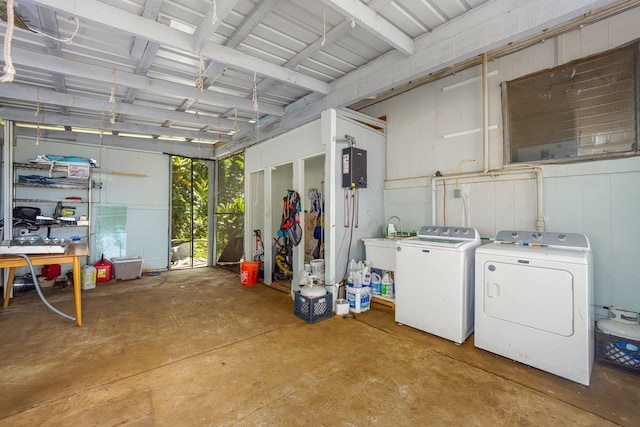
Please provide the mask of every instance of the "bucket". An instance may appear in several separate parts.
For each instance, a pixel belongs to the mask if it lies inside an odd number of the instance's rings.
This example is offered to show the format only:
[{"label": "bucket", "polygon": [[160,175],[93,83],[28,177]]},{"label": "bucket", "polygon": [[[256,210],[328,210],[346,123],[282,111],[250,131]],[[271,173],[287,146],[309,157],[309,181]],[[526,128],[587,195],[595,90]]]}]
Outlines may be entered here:
[{"label": "bucket", "polygon": [[324,274],[324,271],[325,263],[324,259],[315,259],[310,261],[311,273],[314,274]]},{"label": "bucket", "polygon": [[346,294],[349,306],[349,311],[356,313],[360,313],[369,310],[370,306],[370,288],[366,287],[356,288],[351,286],[347,286]]},{"label": "bucket", "polygon": [[337,315],[344,315],[348,314],[349,310],[349,302],[345,299],[337,299],[336,302],[336,310],[335,310]]},{"label": "bucket", "polygon": [[259,261],[245,261],[241,263],[240,271],[241,275],[241,284],[244,286],[251,286],[256,284],[258,276],[259,265]]}]

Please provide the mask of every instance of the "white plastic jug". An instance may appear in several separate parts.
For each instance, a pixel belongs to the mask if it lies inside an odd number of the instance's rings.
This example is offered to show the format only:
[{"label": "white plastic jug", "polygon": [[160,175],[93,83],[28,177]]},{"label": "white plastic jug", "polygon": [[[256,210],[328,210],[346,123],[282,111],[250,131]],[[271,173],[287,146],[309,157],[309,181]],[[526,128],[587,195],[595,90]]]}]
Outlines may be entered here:
[{"label": "white plastic jug", "polygon": [[366,264],[362,273],[362,285],[365,286],[370,286],[372,277],[371,271],[369,266],[367,265]]},{"label": "white plastic jug", "polygon": [[372,294],[380,295],[381,293],[381,282],[382,278],[381,277],[378,273],[372,271],[371,276],[371,285],[372,289],[371,290]]},{"label": "white plastic jug", "polygon": [[96,276],[97,272],[96,268],[92,265],[86,265],[82,271],[81,278],[81,289],[84,290],[92,289],[96,287]]},{"label": "white plastic jug", "polygon": [[393,298],[394,296],[393,283],[390,272],[386,271],[388,272],[385,272],[381,282],[381,295],[389,298]]}]

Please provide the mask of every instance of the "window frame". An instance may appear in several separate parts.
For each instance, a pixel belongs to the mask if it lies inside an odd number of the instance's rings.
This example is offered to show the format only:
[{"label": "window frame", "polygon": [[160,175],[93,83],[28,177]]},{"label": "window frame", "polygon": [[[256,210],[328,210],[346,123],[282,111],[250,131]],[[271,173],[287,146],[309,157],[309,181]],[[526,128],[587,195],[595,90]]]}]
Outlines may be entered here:
[{"label": "window frame", "polygon": [[[503,163],[515,165],[529,163],[541,164],[550,163],[571,163],[614,158],[636,156],[640,154],[640,45],[640,38],[634,41],[610,50],[569,62],[555,67],[542,70],[508,81],[502,81],[501,86],[503,125]],[[545,77],[571,68],[584,63],[614,55],[626,49],[633,50],[633,62],[634,66],[632,79],[635,93],[634,101],[635,139],[629,150],[604,153],[597,153],[541,159],[514,161],[511,154],[512,148],[510,108],[509,101],[509,85],[526,80]],[[578,127],[576,132],[578,135],[580,127]],[[568,113],[577,110],[567,110]]]}]

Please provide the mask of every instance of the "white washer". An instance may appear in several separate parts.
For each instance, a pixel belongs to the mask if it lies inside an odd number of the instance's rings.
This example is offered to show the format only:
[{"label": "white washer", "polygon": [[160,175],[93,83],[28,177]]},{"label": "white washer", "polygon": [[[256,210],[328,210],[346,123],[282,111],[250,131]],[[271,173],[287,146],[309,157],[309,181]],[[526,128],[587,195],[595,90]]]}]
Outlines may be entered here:
[{"label": "white washer", "polygon": [[474,251],[482,243],[479,234],[475,229],[463,227],[423,226],[419,231],[416,237],[399,240],[396,247],[395,306],[395,321],[461,344],[474,330]]},{"label": "white washer", "polygon": [[547,232],[513,231],[506,230],[498,233],[494,242],[478,248],[476,252],[476,269],[475,346],[585,385],[589,385],[594,356],[593,275],[592,253],[588,238],[582,234]]}]

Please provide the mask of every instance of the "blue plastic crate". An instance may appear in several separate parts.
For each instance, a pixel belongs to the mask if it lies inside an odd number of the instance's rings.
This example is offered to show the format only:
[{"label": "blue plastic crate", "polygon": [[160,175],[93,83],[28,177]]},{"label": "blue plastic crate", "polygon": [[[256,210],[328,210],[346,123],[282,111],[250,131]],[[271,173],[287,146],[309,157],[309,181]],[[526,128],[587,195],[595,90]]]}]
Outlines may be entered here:
[{"label": "blue plastic crate", "polygon": [[296,291],[294,297],[295,298],[294,311],[295,315],[309,323],[314,323],[332,317],[332,294],[328,293],[325,295],[317,297],[308,297],[303,295],[298,291]]}]

